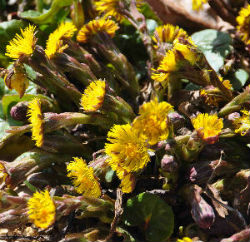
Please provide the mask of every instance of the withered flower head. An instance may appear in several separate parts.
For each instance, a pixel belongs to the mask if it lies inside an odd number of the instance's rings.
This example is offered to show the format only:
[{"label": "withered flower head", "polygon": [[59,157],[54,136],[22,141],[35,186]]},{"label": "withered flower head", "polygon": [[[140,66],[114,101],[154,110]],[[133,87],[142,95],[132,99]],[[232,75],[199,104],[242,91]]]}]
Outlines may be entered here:
[{"label": "withered flower head", "polygon": [[241,117],[235,118],[233,122],[236,128],[235,131],[235,133],[239,133],[243,136],[249,132],[250,128],[250,112],[246,110],[242,110],[240,111],[244,114]]}]

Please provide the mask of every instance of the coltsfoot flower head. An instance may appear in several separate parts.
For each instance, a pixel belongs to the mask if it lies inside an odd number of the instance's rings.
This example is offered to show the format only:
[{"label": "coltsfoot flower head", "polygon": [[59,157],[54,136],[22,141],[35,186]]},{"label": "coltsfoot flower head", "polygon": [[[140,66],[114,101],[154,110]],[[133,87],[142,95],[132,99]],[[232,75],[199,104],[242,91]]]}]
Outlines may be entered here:
[{"label": "coltsfoot flower head", "polygon": [[103,18],[101,19],[93,20],[89,22],[81,28],[77,35],[77,41],[84,43],[85,43],[92,37],[101,32],[103,32],[107,33],[110,37],[114,37],[116,30],[120,29],[119,28],[117,24],[112,20],[108,19],[103,19]]},{"label": "coltsfoot flower head", "polygon": [[166,54],[162,61],[161,61],[159,66],[156,71],[154,68],[153,71],[154,71],[153,73],[151,77],[151,78],[157,82],[167,82],[170,80],[171,76],[172,73],[178,70],[177,60],[175,54],[173,50],[169,50]]},{"label": "coltsfoot flower head", "polygon": [[28,107],[28,111],[27,114],[29,118],[28,119],[31,124],[32,128],[32,139],[36,141],[36,145],[37,147],[41,147],[43,144],[44,139],[43,132],[43,118],[41,108],[41,102],[39,98],[35,98],[29,103]]},{"label": "coltsfoot flower head", "polygon": [[153,145],[160,141],[167,139],[169,134],[169,127],[167,118],[167,114],[174,109],[173,108],[169,103],[168,103],[164,101],[159,103],[155,97],[155,99],[147,103],[143,104],[140,108],[139,113],[140,115],[134,120],[133,124],[133,128],[137,129],[139,133],[141,133],[146,136],[148,140],[147,140],[150,145]]},{"label": "coltsfoot flower head", "polygon": [[240,111],[244,114],[240,117],[236,118],[233,122],[236,128],[235,131],[235,133],[239,133],[243,136],[247,134],[249,132],[250,128],[250,112],[246,110],[242,110]]},{"label": "coltsfoot flower head", "polygon": [[45,229],[47,228],[54,223],[55,219],[56,209],[55,205],[48,191],[46,190],[43,192],[38,192],[38,191],[33,194],[33,197],[28,200],[28,212],[29,218],[35,225],[37,227]]},{"label": "coltsfoot flower head", "polygon": [[35,26],[30,25],[23,30],[21,28],[21,35],[17,34],[16,34],[15,38],[12,39],[6,47],[6,56],[8,56],[14,59],[17,59],[21,57],[22,56],[30,56],[33,52],[37,40],[35,37]]},{"label": "coltsfoot flower head", "polygon": [[213,106],[218,107],[219,104],[222,100],[221,96],[216,95],[214,94],[210,94],[207,90],[203,89],[201,89],[200,92],[200,96],[204,98],[205,99],[205,103],[208,105],[209,105]]},{"label": "coltsfoot flower head", "polygon": [[237,28],[240,34],[242,40],[245,44],[250,45],[250,4],[248,4],[248,5],[240,10],[239,15],[236,19],[237,23],[238,23]]},{"label": "coltsfoot flower head", "polygon": [[175,39],[177,39],[180,37],[184,38],[188,38],[188,35],[186,31],[181,28],[178,28],[180,27],[169,24],[161,26],[160,26],[155,29],[155,32],[153,37],[152,38],[155,43],[173,43]]},{"label": "coltsfoot flower head", "polygon": [[168,82],[175,73],[179,70],[188,63],[193,66],[197,61],[197,57],[198,58],[193,46],[180,43],[178,40],[175,40],[173,49],[169,50],[164,57],[159,66],[156,70],[154,68],[151,78],[157,82],[163,82],[163,84]]},{"label": "coltsfoot flower head", "polygon": [[176,53],[176,55],[181,55],[181,59],[183,58],[189,62],[190,62],[191,65],[194,65],[196,63],[197,59],[197,55],[195,51],[193,50],[193,46],[180,43],[177,38],[174,42],[174,49]]},{"label": "coltsfoot flower head", "polygon": [[192,0],[192,9],[196,11],[198,11],[202,9],[203,8],[203,4],[207,3],[208,0]]},{"label": "coltsfoot flower head", "polygon": [[120,180],[121,178],[121,184],[120,184],[122,192],[125,193],[130,193],[134,190],[135,184],[135,180],[134,176],[130,173],[128,173],[126,174],[121,177],[118,176]]},{"label": "coltsfoot flower head", "polygon": [[137,130],[133,128],[129,123],[125,125],[114,125],[108,133],[107,136],[108,136],[107,140],[111,143],[105,143],[105,150],[106,154],[110,157],[107,161],[111,168],[117,172],[118,176],[118,177],[123,176],[118,174],[118,173],[126,171],[128,173],[132,172],[137,171],[145,167],[150,160],[148,152],[148,146],[147,148],[146,138],[140,135]]},{"label": "coltsfoot flower head", "polygon": [[64,22],[66,23],[61,23],[59,27],[52,33],[50,34],[46,44],[46,47],[45,52],[48,57],[49,58],[53,57],[54,54],[58,52],[58,53],[62,53],[68,46],[68,45],[63,43],[64,38],[65,39],[69,39],[73,36],[77,29],[76,28],[72,22]]},{"label": "coltsfoot flower head", "polygon": [[197,117],[193,118],[192,121],[193,126],[197,132],[200,137],[206,142],[210,144],[211,144],[215,143],[218,139],[222,129],[223,129],[223,120],[220,118],[218,118],[217,114],[210,114],[212,115],[205,113],[207,114],[198,114]]},{"label": "coltsfoot flower head", "polygon": [[100,185],[97,179],[94,174],[94,171],[92,167],[88,167],[85,161],[81,158],[74,157],[74,161],[72,161],[67,165],[68,177],[72,178],[73,180],[73,184],[76,190],[79,194],[83,194],[84,196],[88,196],[97,198],[101,196],[101,190]]},{"label": "coltsfoot flower head", "polygon": [[175,242],[190,242],[194,241],[190,238],[188,237],[184,237],[181,239],[177,239],[177,241]]},{"label": "coltsfoot flower head", "polygon": [[105,81],[101,80],[98,80],[91,82],[82,95],[81,102],[81,107],[87,112],[92,112],[96,111],[102,106],[104,99],[106,91],[105,90]]},{"label": "coltsfoot flower head", "polygon": [[[126,2],[123,0],[95,0],[95,2],[96,10],[101,14],[105,13],[104,14],[103,17],[108,17],[112,16],[113,17],[118,21],[120,22],[121,21],[124,19],[124,16],[121,9],[127,7],[125,6]],[[140,2],[143,0],[138,0],[136,1],[137,5],[140,5]]]},{"label": "coltsfoot flower head", "polygon": [[96,0],[95,2],[96,10],[100,13],[104,13],[104,17],[108,17],[110,16],[114,17],[117,21],[121,21],[125,18],[124,17],[120,10],[120,4],[121,0]]},{"label": "coltsfoot flower head", "polygon": [[0,184],[3,183],[5,183],[6,177],[7,179],[8,174],[6,170],[4,165],[1,163],[0,164]]},{"label": "coltsfoot flower head", "polygon": [[220,81],[221,81],[225,88],[229,89],[227,90],[232,90],[232,83],[231,85],[230,80],[224,80],[220,75],[219,77]]}]

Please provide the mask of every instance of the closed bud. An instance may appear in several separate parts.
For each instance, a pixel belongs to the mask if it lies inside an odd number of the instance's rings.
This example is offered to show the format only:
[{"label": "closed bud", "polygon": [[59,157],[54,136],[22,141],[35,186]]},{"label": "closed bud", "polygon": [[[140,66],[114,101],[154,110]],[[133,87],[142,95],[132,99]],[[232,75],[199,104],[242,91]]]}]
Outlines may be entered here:
[{"label": "closed bud", "polygon": [[185,120],[185,118],[177,112],[172,112],[168,114],[168,118],[169,116],[170,121],[173,125],[175,130],[177,130],[184,126]]},{"label": "closed bud", "polygon": [[10,109],[12,110],[10,112],[12,118],[18,121],[25,121],[27,120],[27,116],[28,102],[20,102],[18,103]]},{"label": "closed bud", "polygon": [[174,156],[165,154],[162,159],[161,162],[161,167],[163,171],[168,172],[173,172],[177,169],[178,165],[176,161],[175,160]]},{"label": "closed bud", "polygon": [[191,202],[191,207],[192,207],[191,211],[192,217],[198,226],[204,229],[210,228],[213,224],[215,220],[215,215],[213,209],[200,195],[200,189],[194,189],[194,194],[193,198]]}]

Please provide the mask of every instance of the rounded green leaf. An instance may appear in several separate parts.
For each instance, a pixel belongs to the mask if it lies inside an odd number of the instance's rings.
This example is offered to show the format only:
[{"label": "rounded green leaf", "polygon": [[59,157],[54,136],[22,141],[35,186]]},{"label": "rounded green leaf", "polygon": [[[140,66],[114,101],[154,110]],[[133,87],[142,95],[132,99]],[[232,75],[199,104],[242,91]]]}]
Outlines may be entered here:
[{"label": "rounded green leaf", "polygon": [[232,46],[232,39],[228,33],[223,32],[212,29],[209,29],[197,32],[192,35],[192,38],[194,42],[203,53],[206,56],[207,60],[213,69],[217,72],[218,72],[220,68],[224,65],[224,60],[228,54],[232,51],[233,47]]},{"label": "rounded green leaf", "polygon": [[174,225],[174,215],[172,209],[169,205],[156,195],[148,193],[142,193],[128,200],[125,208],[124,215],[125,224],[129,226],[137,226],[144,231],[145,237],[147,241],[153,241],[151,242],[160,241],[164,241],[169,238],[173,231]]}]

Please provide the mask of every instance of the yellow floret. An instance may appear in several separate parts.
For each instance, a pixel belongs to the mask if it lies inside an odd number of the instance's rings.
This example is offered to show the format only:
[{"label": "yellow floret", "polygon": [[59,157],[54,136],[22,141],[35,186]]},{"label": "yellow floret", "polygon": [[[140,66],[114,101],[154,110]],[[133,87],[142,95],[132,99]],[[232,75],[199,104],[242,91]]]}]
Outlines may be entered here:
[{"label": "yellow floret", "polygon": [[240,133],[243,137],[250,129],[250,112],[246,110],[242,110],[240,111],[244,114],[242,116],[234,120],[234,125],[236,126],[235,133]]},{"label": "yellow floret", "polygon": [[146,138],[139,135],[138,131],[132,128],[130,124],[124,125],[114,125],[108,133],[107,136],[108,136],[107,140],[111,143],[105,143],[105,151],[109,158],[107,161],[110,166],[114,170],[118,173],[118,177],[122,177],[122,173],[120,176],[119,172],[124,172],[124,171],[128,173],[137,171],[145,167],[150,160],[147,147]]},{"label": "yellow floret", "polygon": [[219,133],[220,135],[222,128],[223,130],[223,120],[220,118],[215,114],[210,115],[206,113],[207,114],[200,114],[196,116],[198,117],[193,118],[192,121],[193,126],[197,132],[200,137],[205,141],[211,144],[215,143],[218,139]]},{"label": "yellow floret", "polygon": [[95,20],[92,20],[82,27],[78,33],[77,37],[77,41],[84,43],[85,43],[92,37],[101,32],[103,32],[107,33],[110,37],[114,37],[116,30],[120,29],[119,28],[117,24],[112,20],[108,19],[99,19]]},{"label": "yellow floret", "polygon": [[66,39],[70,39],[74,34],[77,29],[76,28],[73,23],[69,22],[64,22],[66,23],[61,23],[59,27],[52,33],[50,34],[46,44],[46,47],[45,52],[48,57],[49,58],[54,57],[52,56],[56,53],[62,53],[68,46],[68,45],[63,43],[63,40]]},{"label": "yellow floret", "polygon": [[55,205],[48,191],[46,190],[43,192],[37,192],[33,194],[33,197],[28,200],[28,212],[29,218],[37,227],[45,229],[47,228],[54,223],[55,219],[56,209]]},{"label": "yellow floret", "polygon": [[87,112],[93,112],[98,110],[102,105],[104,100],[105,94],[105,81],[100,80],[96,80],[96,81],[91,82],[82,95],[81,102],[81,107]]},{"label": "yellow floret", "polygon": [[249,45],[250,43],[250,6],[248,3],[248,5],[240,10],[239,15],[236,19],[237,23],[238,23],[237,28],[238,29],[242,40],[245,44]]},{"label": "yellow floret", "polygon": [[84,196],[88,196],[97,198],[101,196],[101,190],[100,185],[97,179],[94,174],[94,171],[92,167],[88,167],[85,161],[81,158],[74,157],[74,161],[71,161],[67,166],[68,175],[67,176],[73,179],[73,186],[74,184],[76,190],[79,194],[83,194]]},{"label": "yellow floret", "polygon": [[157,99],[156,99],[144,104],[140,107],[139,113],[140,115],[135,119],[133,123],[133,127],[138,130],[138,132],[143,134],[147,138],[148,144],[153,145],[162,140],[164,140],[168,138],[169,132],[169,126],[167,120],[167,116],[169,112],[173,110],[173,108],[169,103],[165,102],[161,102],[159,103]]},{"label": "yellow floret", "polygon": [[43,120],[41,108],[41,101],[38,99],[40,98],[35,98],[29,103],[27,115],[29,116],[29,119],[28,119],[31,124],[32,128],[32,139],[36,141],[36,145],[37,147],[41,147],[43,144]]},{"label": "yellow floret", "polygon": [[207,3],[209,1],[207,0],[192,0],[192,6],[193,10],[198,11],[202,9],[203,8],[203,4]]},{"label": "yellow floret", "polygon": [[30,56],[33,52],[37,40],[35,37],[35,26],[30,25],[23,30],[21,28],[21,35],[17,34],[16,35],[14,39],[12,39],[6,47],[6,56],[8,56],[14,59],[17,59],[21,57],[22,56]]}]

